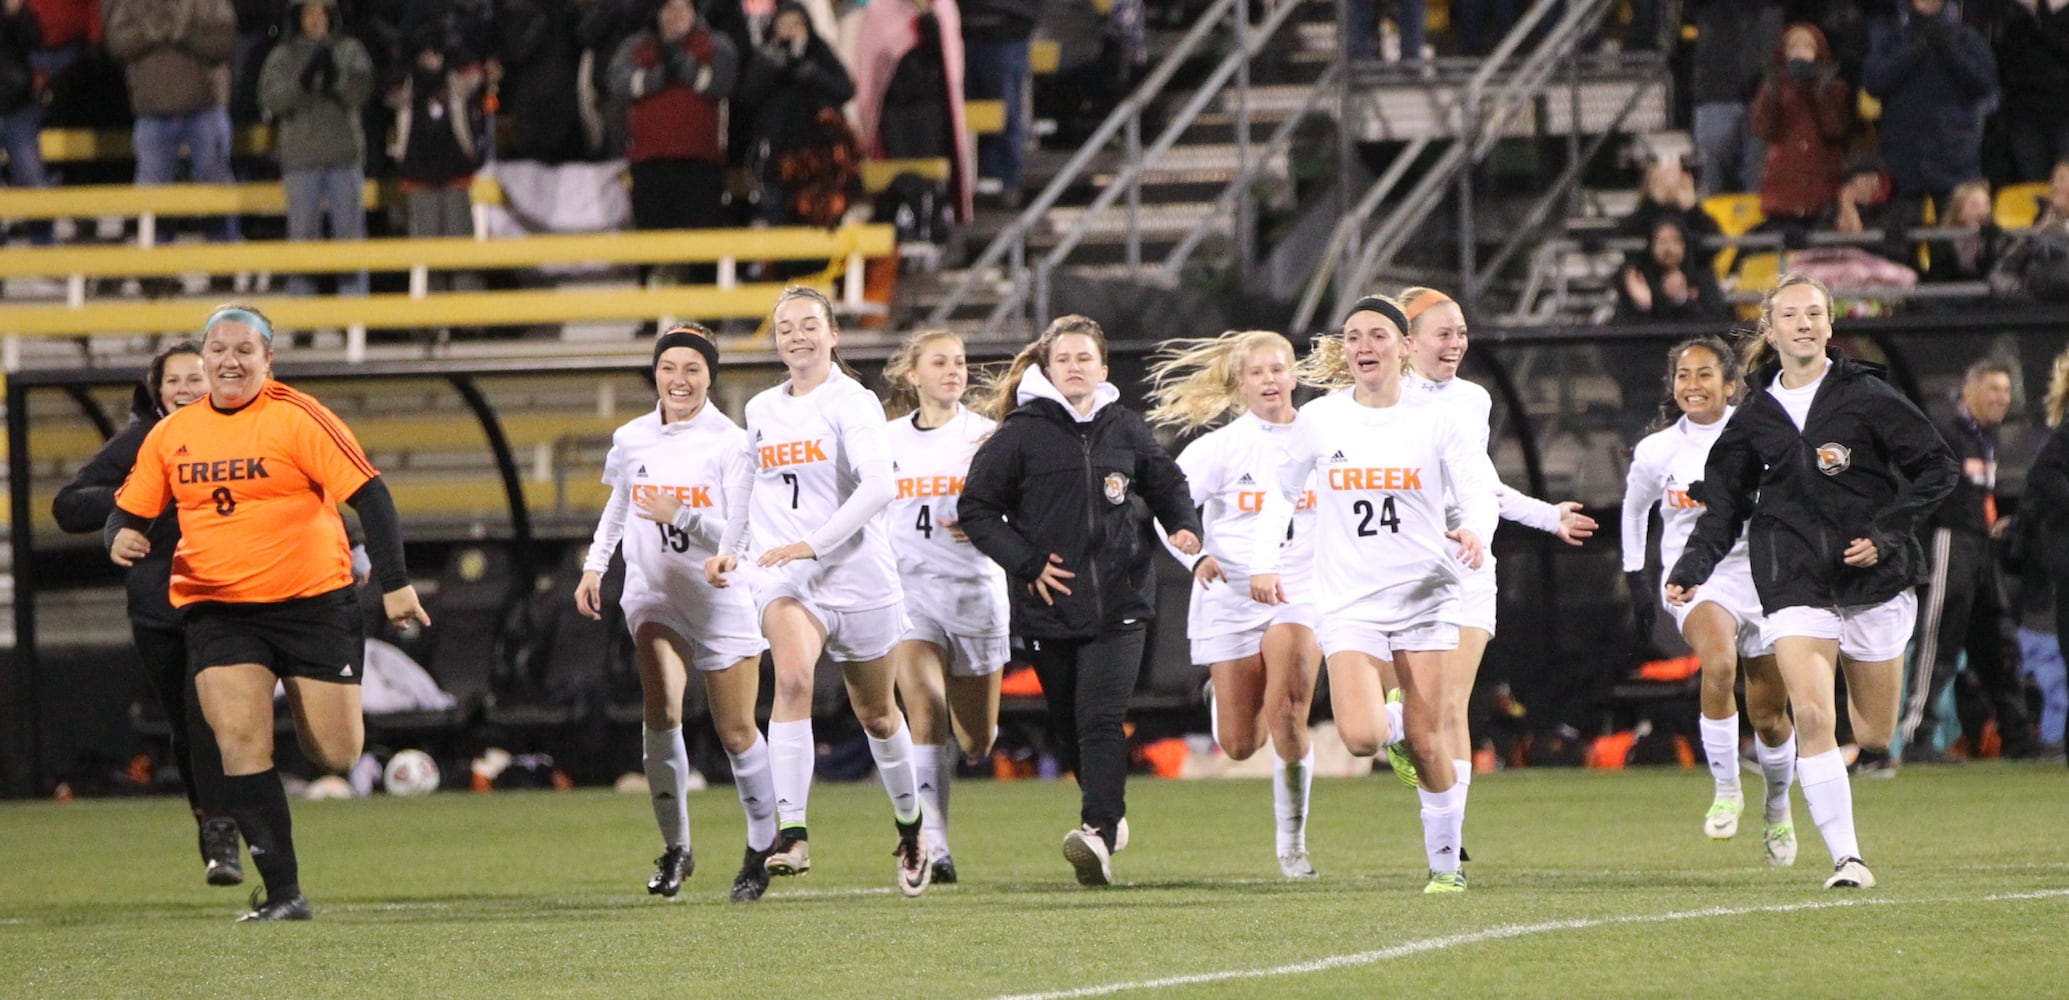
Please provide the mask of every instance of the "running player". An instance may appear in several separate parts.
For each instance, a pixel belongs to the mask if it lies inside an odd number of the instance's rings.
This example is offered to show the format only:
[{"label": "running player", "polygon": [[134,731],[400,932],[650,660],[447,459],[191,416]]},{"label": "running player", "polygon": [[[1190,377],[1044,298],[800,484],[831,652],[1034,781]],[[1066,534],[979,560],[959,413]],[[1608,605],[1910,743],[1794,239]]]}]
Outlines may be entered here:
[{"label": "running player", "polygon": [[996,733],[1001,675],[1009,653],[1009,615],[1005,573],[972,545],[960,526],[957,507],[973,454],[997,424],[961,403],[970,376],[963,343],[954,333],[931,329],[910,335],[886,365],[884,376],[890,387],[888,437],[898,490],[886,513],[911,627],[891,653],[916,750],[914,761],[923,814],[923,839],[934,884],[954,884],[958,878],[948,841],[948,806],[955,759],[950,737],[969,760],[988,756]]},{"label": "running player", "polygon": [[682,706],[689,665],[701,673],[717,734],[730,760],[748,831],[745,858],[730,891],[734,902],[758,900],[769,884],[765,864],[776,833],[768,749],[756,725],[760,654],[768,647],[755,624],[752,601],[741,591],[712,588],[701,571],[724,535],[723,479],[727,466],[745,445],[745,433],[707,399],[720,354],[708,330],[692,324],[666,332],[656,340],[652,372],[659,400],[655,409],[617,428],[605,462],[604,482],[612,488],[573,597],[581,614],[601,619],[602,581],[613,552],[623,547],[626,577],[620,603],[634,643],[643,701],[644,764],[652,807],[665,844],[646,891],[672,899],[694,868],[687,804],[689,761],[682,730]]},{"label": "running player", "polygon": [[[1756,733],[1756,753],[1765,780],[1764,847],[1769,864],[1793,865],[1797,851],[1789,800],[1796,750],[1784,687],[1769,644],[1759,636],[1765,621],[1753,583],[1745,538],[1741,536],[1713,571],[1698,600],[1666,607],[1702,665],[1699,730],[1716,793],[1704,819],[1704,832],[1713,839],[1730,839],[1736,834],[1744,803],[1739,773],[1736,676],[1744,665],[1747,709]],[[1656,504],[1662,518],[1661,565],[1675,565],[1703,508],[1690,494],[1690,487],[1701,480],[1706,459],[1733,412],[1743,384],[1737,356],[1717,337],[1702,336],[1679,343],[1668,352],[1670,397],[1680,416],[1639,442],[1634,451],[1623,504],[1622,533],[1623,564],[1643,640],[1648,642],[1659,592],[1644,573],[1649,515]],[[1662,423],[1672,416],[1663,403]]]},{"label": "running player", "polygon": [[1107,381],[1107,343],[1098,323],[1082,315],[1058,317],[990,386],[978,408],[1001,423],[973,458],[959,510],[964,529],[977,547],[1012,576],[1012,633],[1025,642],[1038,677],[1063,766],[1076,775],[1081,794],[1079,824],[1063,837],[1062,852],[1082,886],[1111,885],[1111,857],[1128,846],[1125,791],[1128,763],[1125,714],[1144,660],[1146,623],[1157,614],[1152,514],[1181,553],[1197,554],[1199,523],[1182,473],[1139,415],[1118,403],[1119,391]]},{"label": "running player", "polygon": [[[1332,705],[1339,729],[1352,753],[1373,756],[1390,738],[1382,671],[1390,662],[1402,684],[1405,737],[1418,772],[1430,893],[1464,892],[1467,880],[1458,868],[1463,798],[1440,719],[1452,699],[1446,661],[1459,644],[1462,587],[1468,571],[1479,567],[1498,518],[1497,478],[1484,446],[1445,410],[1417,402],[1403,379],[1406,317],[1394,300],[1373,295],[1354,304],[1339,337],[1322,337],[1302,365],[1303,382],[1337,391],[1301,407],[1288,453],[1257,524],[1250,585],[1255,599],[1272,605],[1298,599],[1278,573],[1282,536],[1312,475],[1316,492],[1312,579],[1320,645],[1329,666]],[[1447,498],[1461,507],[1460,527],[1447,530]]]},{"label": "running player", "polygon": [[733,462],[726,481],[726,522],[721,546],[704,569],[713,586],[730,586],[729,574],[741,569],[774,661],[776,683],[768,734],[780,832],[765,869],[772,876],[802,875],[810,869],[806,808],[815,756],[810,712],[816,665],[823,650],[843,668],[849,696],[892,804],[899,837],[896,848],[899,887],[908,897],[923,893],[932,875],[920,844],[922,810],[917,796],[911,734],[896,703],[889,653],[908,629],[895,560],[880,513],[896,494],[880,401],[849,374],[835,349],[840,335],[829,300],[812,288],[792,287],[779,296],[772,313],[772,336],[789,376],[784,383],[754,396],[745,408],[747,447]]},{"label": "running player", "polygon": [[345,530],[333,507],[341,498],[360,515],[388,621],[430,624],[406,573],[399,521],[390,493],[347,427],[315,399],[272,380],[273,327],[255,308],[229,305],[214,312],[204,325],[203,351],[210,387],[208,405],[190,405],[162,419],[143,440],[134,469],[115,498],[120,526],[109,543],[111,559],[127,568],[152,550],[145,529],[170,503],[176,506],[182,534],[172,562],[170,601],[185,612],[186,635],[200,706],[216,738],[225,770],[223,801],[244,836],[265,886],[242,921],[307,920],[313,913],[300,888],[287,799],[273,764],[274,687],[284,683],[302,750],[318,768],[340,773],[358,761],[365,737],[359,688],[365,656]]},{"label": "running player", "polygon": [[[1442,291],[1412,286],[1401,295],[1407,325],[1409,369],[1403,380],[1412,394],[1446,409],[1485,454],[1491,433],[1491,398],[1484,388],[1457,375],[1469,345],[1467,324],[1459,305]],[[1481,565],[1465,578],[1457,654],[1448,658],[1446,691],[1451,700],[1444,714],[1444,741],[1459,776],[1459,809],[1464,812],[1471,788],[1473,746],[1469,726],[1470,703],[1481,662],[1496,629],[1498,597],[1495,559],[1490,550]],[[1570,545],[1578,545],[1598,528],[1596,520],[1580,512],[1579,502],[1548,503],[1496,483],[1501,517],[1555,535]]]},{"label": "running player", "polygon": [[[161,517],[152,522],[148,538],[153,551],[126,574],[127,604],[133,641],[146,683],[164,712],[173,759],[199,831],[199,846],[208,885],[236,886],[243,882],[236,825],[221,804],[222,765],[219,751],[195,701],[194,684],[180,618],[167,597],[172,560],[179,538],[178,517]],[[103,532],[115,505],[115,493],[132,470],[141,444],[156,422],[209,393],[200,346],[183,339],[153,357],[146,378],[132,396],[131,421],[112,437],[54,498],[51,511],[60,528],[71,533]]]},{"label": "running player", "polygon": [[1826,888],[1869,888],[1877,881],[1860,856],[1846,764],[1835,739],[1835,673],[1844,668],[1855,737],[1864,752],[1886,751],[1898,715],[1902,657],[1916,621],[1916,594],[1925,566],[1916,529],[1953,488],[1959,471],[1944,441],[1919,409],[1881,379],[1879,370],[1830,349],[1832,302],[1829,290],[1809,275],[1785,274],[1763,302],[1760,337],[1750,346],[1751,396],[1728,420],[1706,463],[1697,500],[1705,505],[1664,588],[1669,604],[1690,604],[1746,529],[1753,578],[1766,618],[1763,637],[1774,649],[1797,727],[1799,775],[1808,809],[1835,862]]},{"label": "running player", "polygon": [[1193,661],[1211,667],[1213,736],[1230,759],[1247,760],[1269,737],[1273,745],[1273,800],[1278,864],[1285,878],[1314,878],[1305,838],[1313,758],[1307,725],[1322,654],[1314,636],[1315,614],[1309,577],[1312,490],[1303,492],[1289,544],[1304,550],[1283,558],[1288,592],[1300,597],[1275,607],[1256,600],[1250,594],[1248,566],[1257,519],[1291,440],[1294,423],[1295,358],[1291,343],[1272,331],[1232,331],[1217,338],[1167,342],[1152,370],[1150,422],[1190,432],[1218,423],[1223,425],[1191,441],[1177,458],[1206,530],[1199,555],[1173,554],[1194,571],[1187,626]]}]

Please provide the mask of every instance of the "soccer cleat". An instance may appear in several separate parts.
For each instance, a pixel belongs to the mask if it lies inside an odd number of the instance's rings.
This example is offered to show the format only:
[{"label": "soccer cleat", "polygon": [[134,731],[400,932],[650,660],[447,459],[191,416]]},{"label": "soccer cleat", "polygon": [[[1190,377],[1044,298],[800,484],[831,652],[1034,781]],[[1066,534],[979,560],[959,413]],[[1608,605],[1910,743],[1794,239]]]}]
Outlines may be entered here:
[{"label": "soccer cleat", "polygon": [[1792,866],[1796,862],[1797,852],[1797,844],[1791,820],[1784,820],[1779,822],[1766,824],[1764,835],[1764,847],[1767,863],[1773,866],[1782,867]]},{"label": "soccer cleat", "polygon": [[1087,886],[1106,886],[1111,884],[1110,849],[1094,827],[1087,825],[1067,833],[1063,841],[1063,857],[1073,866],[1078,883]]},{"label": "soccer cleat", "polygon": [[1849,770],[1852,777],[1865,780],[1894,778],[1897,772],[1897,763],[1887,751],[1879,751],[1863,748],[1858,751],[1855,761],[1850,765]]},{"label": "soccer cleat", "polygon": [[250,896],[250,911],[237,918],[237,922],[258,921],[304,921],[313,919],[313,912],[305,897],[298,893],[283,899],[260,902],[262,890],[255,889]]},{"label": "soccer cleat", "polygon": [[808,840],[803,836],[804,828],[796,827],[781,830],[766,860],[766,874],[776,877],[808,874],[811,867]]},{"label": "soccer cleat", "polygon": [[242,884],[244,877],[239,854],[239,832],[234,819],[219,817],[204,821],[199,832],[201,851],[206,863],[205,876],[207,884],[217,886],[236,886]]},{"label": "soccer cleat", "polygon": [[1742,790],[1726,794],[1719,794],[1707,812],[1704,823],[1704,831],[1709,838],[1715,840],[1728,840],[1735,836],[1744,804]]},{"label": "soccer cleat", "polygon": [[1467,891],[1467,880],[1464,872],[1460,871],[1440,872],[1431,870],[1428,882],[1423,890],[1425,894],[1460,893]]},{"label": "soccer cleat", "polygon": [[1278,855],[1278,863],[1283,877],[1297,880],[1318,878],[1317,874],[1310,862],[1308,854],[1305,849],[1296,849]]},{"label": "soccer cleat", "polygon": [[958,875],[952,856],[949,852],[943,851],[930,857],[929,864],[931,871],[931,883],[935,885],[952,885],[957,883]]},{"label": "soccer cleat", "polygon": [[655,871],[647,883],[647,891],[651,894],[672,898],[677,895],[683,882],[690,876],[694,869],[694,857],[690,848],[669,846],[655,861]]},{"label": "soccer cleat", "polygon": [[733,882],[730,892],[730,901],[737,903],[756,901],[764,895],[770,885],[770,874],[767,867],[770,851],[765,849],[758,851],[750,847],[746,849],[742,865]]},{"label": "soccer cleat", "polygon": [[1847,857],[1836,864],[1834,873],[1825,883],[1826,889],[1843,888],[1855,888],[1859,889],[1872,888],[1877,884],[1873,875],[1862,860],[1856,857]]},{"label": "soccer cleat", "polygon": [[[1411,789],[1418,787],[1419,775],[1410,755],[1405,733],[1396,733],[1397,739],[1386,745],[1386,752],[1389,764],[1398,780]],[[1386,700],[1389,704],[1401,703],[1403,699],[1402,691],[1397,688],[1388,692]]]},{"label": "soccer cleat", "polygon": [[897,861],[899,890],[908,898],[916,897],[922,894],[931,882],[933,870],[920,843],[920,825],[916,820],[910,824],[898,824],[899,838],[893,852]]}]

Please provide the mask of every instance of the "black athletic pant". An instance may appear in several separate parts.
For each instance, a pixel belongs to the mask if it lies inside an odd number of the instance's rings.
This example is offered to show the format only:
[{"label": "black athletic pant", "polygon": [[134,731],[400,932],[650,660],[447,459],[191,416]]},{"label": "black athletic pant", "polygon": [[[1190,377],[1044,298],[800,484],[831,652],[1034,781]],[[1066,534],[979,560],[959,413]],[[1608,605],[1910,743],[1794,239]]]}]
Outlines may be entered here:
[{"label": "black athletic pant", "polygon": [[[1927,556],[1932,575],[1920,595],[1914,653],[1900,728],[1906,747],[1916,738],[1929,740],[1938,726],[1936,702],[1951,682],[1954,686],[1957,712],[1971,748],[1979,750],[1983,727],[1994,711],[2005,754],[2022,754],[2030,750],[2035,736],[2025,700],[2015,626],[1989,540],[1981,535],[1941,527],[1930,533]],[[1956,676],[1961,653],[1967,653],[1967,670]]]},{"label": "black athletic pant", "polygon": [[172,752],[188,801],[198,821],[228,814],[222,799],[223,766],[219,748],[199,706],[183,631],[132,623],[132,636],[145,679],[166,717]]},{"label": "black athletic pant", "polygon": [[1081,790],[1081,822],[1096,829],[1111,849],[1119,822],[1125,815],[1125,786],[1128,764],[1124,717],[1143,662],[1145,631],[1137,627],[1108,632],[1089,640],[1030,639],[1028,648],[1046,700],[1051,729],[1061,755],[1060,764],[1074,772]]}]

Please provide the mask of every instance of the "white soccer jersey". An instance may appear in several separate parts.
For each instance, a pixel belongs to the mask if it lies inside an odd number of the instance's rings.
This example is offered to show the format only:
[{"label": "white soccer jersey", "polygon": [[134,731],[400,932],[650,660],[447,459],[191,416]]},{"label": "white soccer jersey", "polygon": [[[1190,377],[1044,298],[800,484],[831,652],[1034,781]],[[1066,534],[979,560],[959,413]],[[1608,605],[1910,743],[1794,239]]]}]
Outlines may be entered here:
[{"label": "white soccer jersey", "polygon": [[[1193,504],[1201,509],[1205,533],[1202,556],[1213,555],[1229,579],[1205,585],[1194,579],[1189,608],[1187,634],[1193,640],[1244,632],[1264,626],[1275,614],[1273,607],[1252,600],[1249,593],[1249,563],[1256,544],[1259,517],[1292,441],[1294,424],[1270,424],[1247,412],[1231,422],[1192,441],[1176,459],[1186,475]],[[1278,536],[1285,548],[1278,565],[1287,591],[1312,600],[1310,572],[1313,494],[1311,487],[1301,495],[1290,533],[1282,529]],[[1200,556],[1187,556],[1173,551],[1182,565],[1193,565]]]},{"label": "white soccer jersey", "polygon": [[895,558],[883,525],[881,504],[892,496],[882,405],[871,392],[836,368],[824,383],[800,397],[789,394],[789,381],[754,396],[744,409],[747,439],[744,462],[752,478],[738,557],[750,563],[768,549],[799,541],[811,542],[817,558],[790,563],[782,573],[807,601],[830,611],[864,611],[902,603]]},{"label": "white soccer jersey", "polygon": [[1348,390],[1315,400],[1300,408],[1291,445],[1277,477],[1277,488],[1260,517],[1252,573],[1274,572],[1281,548],[1275,542],[1312,477],[1316,496],[1314,520],[1313,599],[1324,620],[1337,617],[1371,623],[1391,632],[1457,617],[1460,584],[1468,568],[1457,560],[1457,543],[1445,538],[1447,491],[1459,499],[1466,527],[1487,543],[1498,519],[1495,473],[1485,451],[1443,410],[1409,401],[1382,409],[1359,405]]},{"label": "white soccer jersey", "polygon": [[[1727,408],[1725,417],[1709,425],[1694,424],[1685,415],[1672,425],[1646,437],[1636,446],[1628,474],[1622,515],[1623,565],[1626,572],[1642,570],[1645,565],[1648,513],[1657,502],[1663,523],[1660,544],[1662,564],[1669,572],[1682,555],[1689,537],[1705,506],[1688,496],[1688,487],[1703,478],[1707,457],[1736,407]],[[1743,532],[1712,574],[1751,577],[1746,537]]]},{"label": "white soccer jersey", "polygon": [[886,429],[897,492],[884,514],[902,582],[911,597],[923,602],[927,612],[955,634],[979,636],[1004,635],[1009,625],[1006,573],[968,541],[958,541],[944,523],[958,520],[958,503],[975,449],[997,427],[995,422],[960,405],[954,418],[937,428],[921,429],[916,422],[917,413],[889,420]]},{"label": "white soccer jersey", "polygon": [[[665,425],[657,408],[617,428],[605,461],[603,481],[613,489],[585,560],[585,569],[601,573],[608,569],[611,553],[622,544],[627,568],[622,603],[629,607],[656,600],[677,605],[695,622],[720,609],[751,612],[751,604],[740,591],[713,588],[704,580],[703,565],[717,550],[725,528],[724,475],[727,464],[745,443],[745,434],[720,409],[708,404],[690,420]],[[653,491],[673,494],[692,513],[689,531],[647,520],[637,511],[637,499]]]},{"label": "white soccer jersey", "polygon": [[[1456,377],[1439,383],[1410,370],[1403,374],[1403,395],[1412,395],[1419,401],[1433,404],[1450,413],[1483,453],[1490,444],[1492,403],[1490,394],[1482,387],[1466,379]],[[1496,480],[1500,517],[1546,533],[1557,533],[1562,518],[1557,506],[1512,489]],[[1454,504],[1452,526],[1457,527],[1459,514]],[[1492,572],[1492,557],[1481,571]]]}]

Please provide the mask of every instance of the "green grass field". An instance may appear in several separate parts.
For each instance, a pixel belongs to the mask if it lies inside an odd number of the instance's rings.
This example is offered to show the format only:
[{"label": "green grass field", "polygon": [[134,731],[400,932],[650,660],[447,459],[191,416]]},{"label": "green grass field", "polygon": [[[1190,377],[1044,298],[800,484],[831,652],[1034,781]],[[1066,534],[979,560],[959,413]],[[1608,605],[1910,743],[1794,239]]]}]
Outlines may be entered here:
[{"label": "green grass field", "polygon": [[2060,994],[2069,982],[2069,776],[2061,764],[1910,768],[1894,781],[1855,784],[1862,844],[1882,886],[1852,895],[1823,891],[1827,854],[1797,799],[1802,858],[1792,870],[1762,864],[1755,804],[1738,840],[1711,843],[1699,831],[1709,785],[1702,771],[1540,771],[1484,776],[1473,787],[1468,895],[1426,897],[1415,797],[1388,778],[1316,781],[1309,846],[1323,878],[1300,885],[1279,880],[1272,856],[1269,788],[1261,780],[1131,782],[1132,847],[1116,861],[1117,888],[1081,891],[1057,849],[1077,810],[1068,782],[964,782],[955,788],[953,842],[964,882],[906,901],[893,890],[889,809],[874,782],[814,790],[814,873],[778,883],[758,905],[729,905],[724,896],[740,857],[743,824],[728,786],[693,796],[698,870],[674,903],[648,897],[642,887],[658,845],[643,796],[549,792],[295,803],[303,883],[319,915],[308,925],[233,925],[244,893],[203,886],[183,803],[171,799],[0,804],[0,996],[124,996],[941,996],[1166,992],[1184,995],[1876,996]]}]

